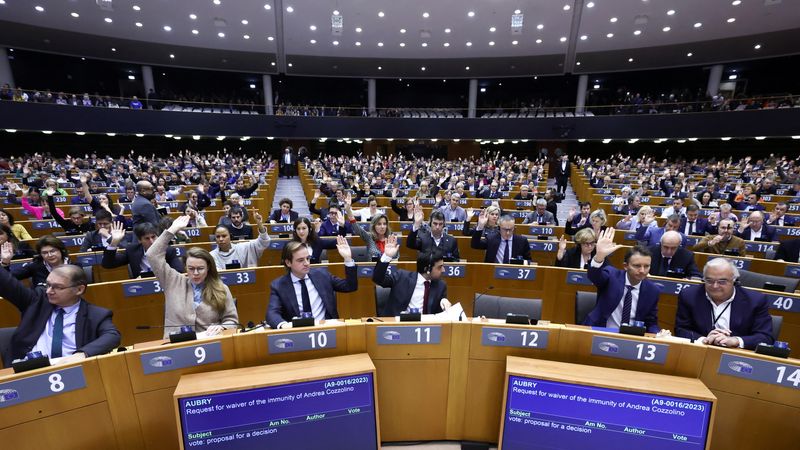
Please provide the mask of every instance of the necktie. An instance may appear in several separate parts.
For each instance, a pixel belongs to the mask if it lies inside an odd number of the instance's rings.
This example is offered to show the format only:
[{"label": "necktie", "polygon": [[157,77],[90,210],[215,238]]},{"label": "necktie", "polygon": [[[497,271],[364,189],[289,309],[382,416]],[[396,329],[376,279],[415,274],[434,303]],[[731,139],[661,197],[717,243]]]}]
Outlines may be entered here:
[{"label": "necktie", "polygon": [[423,306],[422,311],[423,309],[423,314],[429,314],[429,303],[430,285],[430,281],[425,281],[424,283]]},{"label": "necktie", "polygon": [[305,278],[298,281],[301,287],[301,293],[303,308],[303,312],[312,312],[310,297],[306,282],[309,278]]},{"label": "necktie", "polygon": [[52,344],[51,348],[50,357],[53,358],[61,357],[62,355],[63,328],[64,310],[61,308],[57,308],[56,316],[53,328]]},{"label": "necktie", "polygon": [[626,291],[624,299],[623,308],[622,313],[621,324],[625,324],[629,323],[631,318],[632,300],[633,300],[632,296],[632,292],[633,286],[626,285]]},{"label": "necktie", "polygon": [[669,272],[670,268],[670,266],[671,258],[664,258],[664,270],[662,274],[665,275]]},{"label": "necktie", "polygon": [[695,230],[695,223],[693,220],[692,222],[688,222],[690,223],[689,230],[687,234],[694,234]]},{"label": "necktie", "polygon": [[503,260],[504,264],[509,264],[510,262],[510,250],[511,244],[510,240],[505,240],[505,246]]}]

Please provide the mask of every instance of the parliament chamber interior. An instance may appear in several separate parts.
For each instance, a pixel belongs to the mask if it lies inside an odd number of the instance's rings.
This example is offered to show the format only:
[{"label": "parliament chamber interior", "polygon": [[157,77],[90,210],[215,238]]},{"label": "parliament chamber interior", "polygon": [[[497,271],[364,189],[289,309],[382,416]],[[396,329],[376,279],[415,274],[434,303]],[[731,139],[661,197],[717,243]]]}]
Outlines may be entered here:
[{"label": "parliament chamber interior", "polygon": [[401,447],[428,449],[796,449],[800,438],[800,361],[792,353],[800,344],[800,0],[562,0],[487,1],[231,0],[0,0],[0,442],[12,449],[371,449]]}]

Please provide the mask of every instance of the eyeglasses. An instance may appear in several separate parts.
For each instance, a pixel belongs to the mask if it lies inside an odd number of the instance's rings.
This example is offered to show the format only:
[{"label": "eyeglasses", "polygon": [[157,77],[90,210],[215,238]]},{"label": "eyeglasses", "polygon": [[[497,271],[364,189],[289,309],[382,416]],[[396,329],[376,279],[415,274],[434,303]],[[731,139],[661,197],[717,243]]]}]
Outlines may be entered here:
[{"label": "eyeglasses", "polygon": [[49,283],[45,283],[45,289],[48,290],[52,289],[55,291],[61,291],[74,287],[78,286],[76,285],[71,285],[67,286],[55,285]]},{"label": "eyeglasses", "polygon": [[55,250],[42,250],[40,253],[40,255],[45,257],[55,255],[59,253],[61,251],[53,249]]},{"label": "eyeglasses", "polygon": [[731,281],[732,280],[724,279],[715,280],[711,279],[705,279],[703,280],[706,285],[711,286],[717,285],[721,287],[727,286]]},{"label": "eyeglasses", "polygon": [[196,273],[202,273],[206,271],[208,269],[205,267],[188,267],[186,268],[187,272]]},{"label": "eyeglasses", "polygon": [[732,226],[719,226],[719,229],[724,230],[731,229],[734,227]]},{"label": "eyeglasses", "polygon": [[501,226],[500,230],[503,232],[508,233],[512,233],[514,232],[514,228],[502,228]]}]

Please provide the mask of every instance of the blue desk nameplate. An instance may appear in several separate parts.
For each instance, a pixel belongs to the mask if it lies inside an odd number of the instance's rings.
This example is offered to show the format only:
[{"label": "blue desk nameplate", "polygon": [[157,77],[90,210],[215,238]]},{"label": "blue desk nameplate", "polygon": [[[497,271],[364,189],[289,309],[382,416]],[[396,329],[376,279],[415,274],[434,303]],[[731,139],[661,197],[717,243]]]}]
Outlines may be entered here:
[{"label": "blue desk nameplate", "polygon": [[6,382],[0,384],[0,409],[76,390],[86,388],[86,382],[82,366],[74,366],[37,375]]},{"label": "blue desk nameplate", "polygon": [[337,348],[337,334],[335,329],[327,329],[323,330],[311,328],[307,331],[277,334],[268,334],[268,354],[276,354],[329,349]]},{"label": "blue desk nameplate", "polygon": [[183,230],[186,235],[190,237],[200,237],[201,235],[201,229],[197,228],[187,228]]},{"label": "blue desk nameplate", "polygon": [[220,278],[222,279],[223,283],[229,286],[247,284],[254,284],[256,281],[256,275],[254,270],[243,270],[241,271],[220,273]]},{"label": "blue desk nameplate", "polygon": [[532,349],[546,349],[549,341],[549,331],[543,330],[523,328],[487,327],[482,327],[482,333],[481,344],[484,346],[509,347]]},{"label": "blue desk nameplate", "polygon": [[791,312],[796,313],[800,312],[800,298],[788,296],[781,294],[771,294],[767,293],[765,295],[768,301],[769,309],[786,312]]},{"label": "blue desk nameplate", "polygon": [[558,241],[547,241],[529,240],[529,246],[530,250],[534,251],[545,252],[556,252],[558,249]]},{"label": "blue desk nameplate", "polygon": [[291,233],[293,230],[293,224],[271,224],[273,225],[269,225],[269,231],[272,233]]},{"label": "blue desk nameplate", "polygon": [[498,279],[524,280],[528,281],[532,281],[536,279],[536,269],[530,266],[496,266],[494,272],[495,278]]},{"label": "blue desk nameplate", "polygon": [[[358,278],[372,278],[374,269],[374,266],[358,266]],[[396,266],[390,264],[387,268],[387,274],[393,273],[392,271],[396,270]]]},{"label": "blue desk nameplate", "polygon": [[555,235],[555,231],[553,227],[547,226],[540,226],[536,225],[529,228],[529,235],[548,235],[550,236]]},{"label": "blue desk nameplate", "polygon": [[463,278],[466,276],[467,266],[462,264],[450,264],[446,263],[444,266],[444,270],[442,276],[448,278]]},{"label": "blue desk nameplate", "polygon": [[137,281],[122,284],[124,297],[130,297],[141,296],[159,293],[163,290],[158,280],[145,280],[141,281]]},{"label": "blue desk nameplate", "polygon": [[36,230],[55,229],[61,228],[60,226],[56,221],[52,220],[50,221],[38,221],[32,222],[32,228]]},{"label": "blue desk nameplate", "polygon": [[785,269],[785,274],[783,275],[790,277],[800,277],[800,265],[787,265]]},{"label": "blue desk nameplate", "polygon": [[376,334],[377,345],[416,345],[439,344],[441,341],[441,325],[424,325],[421,321],[413,325],[403,326],[378,326]]},{"label": "blue desk nameplate", "polygon": [[140,357],[143,373],[148,375],[191,367],[219,362],[223,360],[222,354],[221,343],[218,341],[189,346],[161,351],[142,353]]},{"label": "blue desk nameplate", "polygon": [[69,247],[78,246],[76,247],[82,246],[85,240],[85,235],[77,235],[75,236],[62,236],[58,238],[61,240],[65,246]]},{"label": "blue desk nameplate", "polygon": [[591,354],[597,356],[603,356],[628,360],[659,364],[664,364],[669,350],[669,345],[665,344],[648,343],[643,341],[624,339],[598,335],[593,337],[592,342]]},{"label": "blue desk nameplate", "polygon": [[732,376],[747,379],[752,381],[765,383],[793,389],[800,389],[800,366],[753,358],[746,357],[728,353],[723,353],[721,356],[718,371],[719,374]]},{"label": "blue desk nameplate", "polygon": [[587,272],[572,271],[568,271],[566,275],[566,280],[567,284],[578,285],[583,285],[592,286],[593,284],[588,278]]},{"label": "blue desk nameplate", "polygon": [[288,242],[289,241],[281,240],[271,240],[269,243],[268,248],[274,250],[282,250]]}]

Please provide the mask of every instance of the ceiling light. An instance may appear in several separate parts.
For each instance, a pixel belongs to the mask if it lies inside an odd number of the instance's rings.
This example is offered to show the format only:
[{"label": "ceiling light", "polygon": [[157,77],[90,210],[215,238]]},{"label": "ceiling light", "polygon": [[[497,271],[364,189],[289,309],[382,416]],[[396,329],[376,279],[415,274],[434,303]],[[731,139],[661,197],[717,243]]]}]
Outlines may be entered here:
[{"label": "ceiling light", "polygon": [[430,16],[431,15],[427,12],[423,12],[422,17],[425,18],[429,18]]},{"label": "ceiling light", "polygon": [[244,36],[243,34],[243,39],[248,40],[250,39],[250,36],[246,34]]},{"label": "ceiling light", "polygon": [[584,41],[588,39],[588,36],[586,35],[582,35],[581,37],[580,35],[580,40],[584,40]]},{"label": "ceiling light", "polygon": [[576,65],[579,66],[581,65],[581,62],[577,61],[579,62],[576,62]]},{"label": "ceiling light", "polygon": [[128,79],[130,80],[134,80],[136,79],[134,75],[128,75]]},{"label": "ceiling light", "polygon": [[225,138],[225,136],[218,136],[217,139],[219,141],[223,141]]},{"label": "ceiling light", "polygon": [[484,93],[486,92],[486,88],[485,87],[481,87],[483,88],[480,88],[480,92]]},{"label": "ceiling light", "polygon": [[272,36],[268,36],[267,39],[269,41],[273,41],[274,39],[274,37]]},{"label": "ceiling light", "polygon": [[339,41],[335,40],[333,42],[332,40],[332,44],[335,46],[338,46],[339,45]]},{"label": "ceiling light", "polygon": [[314,39],[311,39],[310,42],[311,44],[315,44],[318,42]]},{"label": "ceiling light", "polygon": [[271,62],[271,66],[276,66],[276,62],[272,61],[274,62]]},{"label": "ceiling light", "polygon": [[332,13],[334,15],[340,15],[340,11],[336,10],[333,10]]},{"label": "ceiling light", "polygon": [[795,135],[791,136],[792,139],[796,140],[800,139],[800,135]]},{"label": "ceiling light", "polygon": [[213,2],[215,5],[219,5],[221,4],[221,0],[213,0]]},{"label": "ceiling light", "polygon": [[603,139],[602,142],[603,144],[607,144],[611,142],[611,139],[607,138],[605,139]]},{"label": "ceiling light", "polygon": [[74,18],[78,18],[80,15],[77,13],[76,12],[73,12],[69,14]]},{"label": "ceiling light", "polygon": [[535,42],[538,44],[541,44],[542,43],[542,39],[537,39]]},{"label": "ceiling light", "polygon": [[194,140],[200,140],[201,138],[201,136],[199,135],[193,135],[192,138]]},{"label": "ceiling light", "polygon": [[598,84],[594,84],[593,87],[593,89],[600,89],[600,85]]},{"label": "ceiling light", "polygon": [[378,13],[378,17],[383,18],[385,15],[386,14],[382,11],[379,11]]},{"label": "ceiling light", "polygon": [[44,8],[42,6],[36,5],[34,9],[39,12],[44,12]]},{"label": "ceiling light", "polygon": [[475,12],[474,11],[470,11],[467,13],[468,17],[473,17],[475,16]]},{"label": "ceiling light", "polygon": [[404,42],[400,42],[402,43],[399,43],[400,48],[401,47],[405,47],[406,44]]},{"label": "ceiling light", "polygon": [[111,50],[112,52],[116,52],[116,48],[113,48],[112,46]]},{"label": "ceiling light", "polygon": [[48,135],[52,134],[53,132],[54,131],[47,130],[43,130],[42,133]]},{"label": "ceiling light", "polygon": [[518,45],[518,41],[517,40],[513,40],[515,41],[512,41],[512,45]]},{"label": "ceiling light", "polygon": [[693,25],[695,27],[693,28],[698,28],[702,27],[702,23],[700,22],[698,22]]},{"label": "ceiling light", "polygon": [[667,26],[662,29],[663,32],[669,32],[671,29],[671,27]]},{"label": "ceiling light", "polygon": [[163,28],[165,32],[166,31],[168,32],[172,31],[172,30],[171,26],[167,25],[166,24]]},{"label": "ceiling light", "polygon": [[111,23],[114,21],[110,18],[106,17],[105,19],[104,17],[104,21],[107,23]]},{"label": "ceiling light", "polygon": [[567,4],[563,6],[563,10],[566,11],[570,10],[571,6]]},{"label": "ceiling light", "polygon": [[443,43],[444,48],[445,47],[449,47],[450,46],[449,42],[447,42]]},{"label": "ceiling light", "polygon": [[610,20],[611,23],[616,23],[618,20],[618,18],[616,17],[611,17]]},{"label": "ceiling light", "polygon": [[741,4],[741,0],[735,0],[732,2],[732,6],[737,6]]},{"label": "ceiling light", "polygon": [[288,63],[288,67],[293,67],[293,64],[292,63]]},{"label": "ceiling light", "polygon": [[738,77],[738,75],[734,74],[730,75],[728,77],[729,80],[736,80]]},{"label": "ceiling light", "polygon": [[736,21],[736,19],[732,17],[727,19],[727,23],[732,23]]},{"label": "ceiling light", "polygon": [[191,20],[195,20],[197,19],[197,15],[192,13],[192,14],[189,15],[189,17]]},{"label": "ceiling light", "polygon": [[472,46],[472,42],[468,41],[467,41],[465,45],[469,47]]},{"label": "ceiling light", "polygon": [[5,129],[5,131],[9,133],[14,133],[18,131],[15,129]]},{"label": "ceiling light", "polygon": [[607,36],[607,38],[613,38],[614,34],[612,33],[608,33]]},{"label": "ceiling light", "polygon": [[469,71],[471,69],[469,68],[471,67],[467,66],[466,65],[465,70]]},{"label": "ceiling light", "polygon": [[594,2],[590,2],[586,4],[587,8],[593,8],[595,6]]},{"label": "ceiling light", "polygon": [[491,32],[495,32],[496,30],[496,28],[494,27],[490,27],[489,30]]},{"label": "ceiling light", "polygon": [[132,9],[136,11],[140,11],[141,9],[141,7],[137,5],[133,5],[132,8]]},{"label": "ceiling light", "polygon": [[137,27],[141,27],[139,28],[143,27],[143,24],[140,22],[136,22],[135,25]]},{"label": "ceiling light", "polygon": [[672,10],[668,10],[666,14],[670,16],[674,15],[676,11],[671,9]]},{"label": "ceiling light", "polygon": [[376,44],[380,47],[383,47],[384,45],[384,43],[383,42],[379,42]]},{"label": "ceiling light", "polygon": [[689,138],[687,139],[691,142],[694,142],[698,140],[698,138]]},{"label": "ceiling light", "polygon": [[688,54],[687,52],[687,57],[692,57],[693,55],[692,51],[691,53],[690,51]]},{"label": "ceiling light", "polygon": [[488,44],[490,45],[488,46],[494,46],[495,44],[495,42],[494,41],[490,41]]},{"label": "ceiling light", "polygon": [[731,140],[731,137],[721,137],[720,139],[723,141],[727,141]]},{"label": "ceiling light", "polygon": [[137,133],[136,135],[135,133],[135,136],[140,138],[145,136],[144,135],[144,134]]},{"label": "ceiling light", "polygon": [[637,36],[642,34],[642,31],[640,30],[636,30],[632,33]]},{"label": "ceiling light", "polygon": [[86,132],[78,131],[80,132],[75,132],[76,135],[83,136],[87,133]]},{"label": "ceiling light", "polygon": [[223,38],[225,37],[225,33],[223,32],[218,32],[218,37]]},{"label": "ceiling light", "polygon": [[560,42],[566,42],[567,38],[565,37],[561,37],[560,40]]},{"label": "ceiling light", "polygon": [[578,142],[581,143],[585,142],[587,140],[585,139],[578,139]]},{"label": "ceiling light", "polygon": [[249,23],[250,22],[246,19],[242,19],[241,23],[244,25],[248,25]]},{"label": "ceiling light", "polygon": [[764,140],[767,138],[764,136],[758,136],[754,138],[757,140]]},{"label": "ceiling light", "polygon": [[362,28],[361,27],[357,27],[356,29],[355,27],[355,31],[358,33],[361,33],[362,32]]},{"label": "ceiling light", "polygon": [[755,50],[757,50],[761,49],[761,45],[760,44],[756,44],[754,47]]},{"label": "ceiling light", "polygon": [[629,58],[628,61],[628,62],[632,62],[635,60],[633,58]]},{"label": "ceiling light", "polygon": [[199,34],[199,31],[195,29],[194,29],[190,31],[193,32],[191,33],[195,35]]},{"label": "ceiling light", "polygon": [[451,34],[451,30],[450,28],[446,28],[444,31],[444,32],[449,34],[450,32]]},{"label": "ceiling light", "polygon": [[420,69],[421,71],[425,71],[426,69],[425,65],[424,67],[423,65]]},{"label": "ceiling light", "polygon": [[174,54],[170,54],[169,56],[172,60],[173,58],[174,60],[175,56]]},{"label": "ceiling light", "polygon": [[356,41],[354,44],[356,45],[354,46],[360,46],[362,45],[360,41]]},{"label": "ceiling light", "polygon": [[295,9],[291,6],[287,6],[286,9],[286,10],[288,13],[292,13],[294,10]]},{"label": "ceiling light", "polygon": [[378,66],[378,70],[382,70],[382,66]]}]

